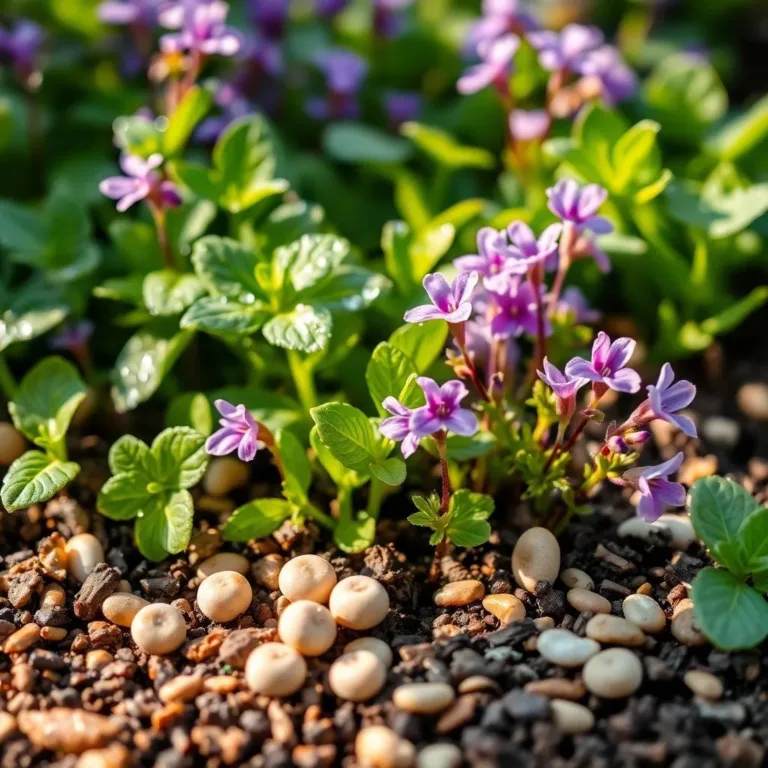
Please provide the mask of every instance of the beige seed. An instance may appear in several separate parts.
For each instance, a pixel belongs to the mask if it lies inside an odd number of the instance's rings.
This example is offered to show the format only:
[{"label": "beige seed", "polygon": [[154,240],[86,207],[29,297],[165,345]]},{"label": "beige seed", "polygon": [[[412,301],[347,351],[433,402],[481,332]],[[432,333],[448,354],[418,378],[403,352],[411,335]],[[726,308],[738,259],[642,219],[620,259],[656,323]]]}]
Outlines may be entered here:
[{"label": "beige seed", "polygon": [[67,634],[66,628],[45,626],[41,628],[41,639],[47,642],[58,642],[64,639]]},{"label": "beige seed", "polygon": [[248,574],[250,567],[249,561],[243,556],[237,553],[223,552],[219,552],[208,558],[199,564],[197,571],[198,578],[204,579],[216,573],[224,571],[233,571],[244,576]]},{"label": "beige seed", "polygon": [[135,616],[131,625],[131,634],[136,645],[145,653],[155,655],[169,654],[176,650],[185,642],[187,632],[184,617],[177,609],[170,605],[161,603],[155,603],[141,608]]},{"label": "beige seed", "polygon": [[90,671],[99,671],[114,661],[114,657],[108,651],[101,649],[90,651],[86,654],[86,668]]},{"label": "beige seed", "polygon": [[482,604],[483,608],[493,615],[503,624],[507,624],[524,619],[526,615],[525,607],[521,600],[510,594],[494,594],[484,597]]},{"label": "beige seed", "polygon": [[463,606],[482,599],[485,594],[485,589],[483,584],[476,580],[469,579],[452,582],[447,584],[435,592],[434,597],[435,604],[441,607],[454,607]]},{"label": "beige seed", "polygon": [[646,637],[643,631],[633,623],[617,616],[602,614],[598,614],[589,620],[586,626],[586,636],[599,642],[634,647],[643,645]]},{"label": "beige seed", "polygon": [[402,738],[389,728],[381,725],[362,727],[357,736],[355,742],[355,754],[361,768],[412,768],[415,758],[415,749],[412,743]]},{"label": "beige seed", "polygon": [[40,627],[34,623],[29,623],[17,630],[6,639],[3,645],[3,651],[7,654],[24,652],[40,638]]},{"label": "beige seed", "polygon": [[643,666],[635,654],[624,648],[612,648],[600,652],[588,660],[583,670],[583,680],[588,690],[598,696],[608,699],[623,698],[631,695],[640,687],[643,677]]},{"label": "beige seed", "polygon": [[196,698],[203,691],[203,680],[201,676],[197,675],[179,675],[161,686],[158,692],[158,697],[160,701],[166,704],[175,701],[187,702]]},{"label": "beige seed", "polygon": [[344,647],[344,653],[348,653],[358,650],[366,650],[371,652],[378,657],[386,669],[389,669],[392,665],[394,658],[392,650],[387,643],[379,639],[371,637],[363,637],[352,641]]},{"label": "beige seed", "polygon": [[686,685],[696,696],[709,701],[716,701],[720,699],[724,692],[724,686],[720,679],[708,672],[703,670],[690,670],[684,674],[684,681]]},{"label": "beige seed", "polygon": [[59,584],[49,583],[43,590],[41,597],[41,608],[49,608],[64,607],[66,600],[66,592]]},{"label": "beige seed", "polygon": [[96,537],[89,533],[83,533],[74,536],[66,542],[67,562],[67,570],[79,581],[83,583],[96,565],[105,561],[105,555],[102,545]]},{"label": "beige seed", "polygon": [[203,485],[205,492],[213,496],[224,496],[236,488],[243,486],[248,482],[249,474],[248,465],[232,457],[218,457],[211,460],[203,480]]},{"label": "beige seed", "polygon": [[626,619],[641,628],[644,632],[653,633],[662,631],[666,624],[666,616],[657,602],[649,596],[641,594],[632,594],[625,598],[622,605],[623,612]]},{"label": "beige seed", "polygon": [[23,436],[15,428],[10,422],[0,422],[0,466],[8,467],[26,451],[26,442]]},{"label": "beige seed", "polygon": [[149,602],[138,596],[131,593],[117,592],[106,598],[102,606],[102,612],[107,619],[115,624],[125,627],[130,627],[132,622],[138,611],[149,604]]},{"label": "beige seed", "polygon": [[200,584],[197,594],[197,604],[201,612],[212,621],[225,623],[233,620],[242,614],[249,608],[252,598],[252,588],[244,576],[234,571],[221,571],[211,575]]},{"label": "beige seed", "polygon": [[385,684],[387,672],[386,668],[379,658],[370,651],[364,650],[359,650],[343,654],[329,668],[328,677],[329,686],[336,696],[343,699],[356,702],[368,701],[379,693]]},{"label": "beige seed", "polygon": [[389,595],[383,586],[376,580],[366,576],[351,576],[339,582],[334,588],[330,596],[329,605],[331,613],[339,625],[359,631],[370,629],[379,624],[386,618],[390,605]]},{"label": "beige seed", "polygon": [[593,714],[587,707],[572,701],[559,699],[555,699],[550,702],[554,722],[560,730],[562,732],[568,735],[589,732],[594,726],[595,719]]},{"label": "beige seed", "polygon": [[554,583],[559,573],[560,567],[560,549],[556,537],[548,530],[541,527],[533,527],[524,532],[515,545],[512,557],[512,569],[514,577],[518,585],[529,591],[534,592],[537,581],[546,580]]},{"label": "beige seed", "polygon": [[454,688],[446,683],[437,683],[425,682],[423,683],[412,683],[401,685],[394,690],[392,698],[394,705],[400,709],[417,714],[434,714],[442,711],[452,704],[455,698]]},{"label": "beige seed", "polygon": [[448,743],[435,743],[427,746],[419,752],[417,762],[417,768],[459,768],[463,763],[463,757],[461,749],[454,744]]},{"label": "beige seed", "polygon": [[594,590],[594,581],[587,573],[580,569],[576,568],[566,568],[560,574],[560,579],[563,584],[570,589],[575,588],[585,589],[590,591]]},{"label": "beige seed", "polygon": [[707,638],[701,631],[696,620],[695,613],[692,600],[685,599],[676,605],[671,622],[671,631],[674,637],[680,642],[687,646],[692,647],[703,645],[709,642]]},{"label": "beige seed", "polygon": [[337,631],[336,624],[333,617],[327,608],[312,601],[303,600],[291,604],[284,610],[279,619],[278,632],[282,641],[303,655],[308,656],[318,656],[326,652],[334,643]]},{"label": "beige seed", "polygon": [[245,667],[245,678],[248,685],[254,692],[269,696],[280,697],[292,695],[302,687],[307,675],[307,663],[301,654],[289,646],[281,643],[264,643],[253,650],[248,657]]},{"label": "beige seed", "polygon": [[574,588],[569,590],[566,596],[567,600],[572,607],[581,612],[588,612],[606,614],[611,613],[611,603],[605,598],[600,595],[585,589],[579,588]]},{"label": "beige seed", "polygon": [[301,600],[308,600],[327,605],[331,593],[337,582],[337,577],[332,565],[325,559],[316,555],[309,554],[296,557],[286,563],[280,571],[278,579],[279,588],[283,595],[293,602]]}]

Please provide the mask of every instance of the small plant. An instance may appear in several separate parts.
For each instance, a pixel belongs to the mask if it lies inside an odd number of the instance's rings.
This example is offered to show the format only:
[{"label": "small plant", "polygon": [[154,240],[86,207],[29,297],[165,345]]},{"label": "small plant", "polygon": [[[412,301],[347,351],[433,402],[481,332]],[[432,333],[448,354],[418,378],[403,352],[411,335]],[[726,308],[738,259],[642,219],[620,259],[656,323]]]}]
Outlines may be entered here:
[{"label": "small plant", "polygon": [[193,499],[188,490],[201,480],[209,462],[205,450],[205,437],[190,428],[174,427],[162,431],[150,446],[134,436],[125,435],[114,443],[109,452],[109,466],[113,475],[103,486],[98,496],[97,507],[102,514],[115,520],[130,520],[136,518],[135,537],[138,548],[146,558],[158,561],[187,548],[192,532],[194,512]]},{"label": "small plant", "polygon": [[66,434],[74,415],[87,393],[87,388],[75,367],[61,357],[48,357],[32,368],[22,380],[8,406],[15,426],[24,436],[42,450],[28,450],[10,466],[3,480],[1,497],[4,507],[11,512],[48,500],[75,478],[80,470],[79,464],[68,460]]},{"label": "small plant", "polygon": [[691,493],[691,519],[697,534],[721,568],[708,567],[699,572],[693,583],[692,594],[697,620],[702,630],[717,647],[726,650],[746,649],[759,645],[768,635],[768,508],[761,505],[737,482],[720,477],[709,477],[696,482]]}]

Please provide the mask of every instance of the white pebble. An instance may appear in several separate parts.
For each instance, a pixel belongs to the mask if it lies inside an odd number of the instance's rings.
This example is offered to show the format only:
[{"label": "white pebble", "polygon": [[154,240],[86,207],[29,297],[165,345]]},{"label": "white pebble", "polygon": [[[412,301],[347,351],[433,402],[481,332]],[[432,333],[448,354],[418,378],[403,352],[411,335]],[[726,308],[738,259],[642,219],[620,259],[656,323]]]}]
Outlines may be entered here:
[{"label": "white pebble", "polygon": [[688,514],[680,514],[666,513],[651,524],[638,517],[630,518],[619,525],[617,532],[620,537],[632,537],[647,541],[651,541],[651,531],[664,532],[670,540],[670,545],[677,549],[685,551],[697,538]]},{"label": "white pebble", "polygon": [[559,666],[570,668],[583,666],[587,661],[600,651],[601,647],[599,643],[592,639],[580,637],[567,629],[555,628],[544,631],[538,638],[537,645],[538,652],[548,661]]},{"label": "white pebble", "polygon": [[331,613],[338,624],[348,628],[361,631],[370,629],[379,624],[386,618],[390,605],[389,597],[385,588],[376,580],[366,576],[359,575],[345,578],[334,587],[330,595],[329,606]]},{"label": "white pebble", "polygon": [[513,550],[512,561],[512,569],[514,577],[518,585],[529,591],[534,592],[537,581],[546,580],[554,583],[559,573],[560,567],[560,549],[556,538],[548,529],[540,527],[533,527],[524,532],[517,541]]},{"label": "white pebble", "polygon": [[624,599],[622,607],[625,618],[647,633],[656,633],[662,631],[666,624],[666,617],[663,610],[655,600],[649,596],[640,594],[631,594]]},{"label": "white pebble", "polygon": [[563,733],[570,735],[589,732],[594,727],[595,719],[593,713],[586,707],[581,704],[572,701],[560,699],[553,699],[550,703],[554,722]]},{"label": "white pebble", "polygon": [[234,571],[244,576],[248,574],[250,566],[249,561],[243,556],[237,553],[225,552],[219,552],[200,563],[197,569],[197,575],[199,579],[204,579],[215,573],[226,571]]},{"label": "white pebble", "polygon": [[463,763],[463,757],[461,749],[454,744],[448,743],[436,743],[427,746],[419,752],[417,760],[417,768],[459,768]]},{"label": "white pebble", "polygon": [[105,561],[105,555],[102,545],[96,537],[89,533],[82,533],[74,536],[66,542],[67,568],[77,581],[84,582],[96,565]]},{"label": "white pebble", "polygon": [[359,650],[342,654],[329,668],[328,677],[329,686],[336,696],[349,701],[360,702],[366,701],[377,695],[383,687],[386,681],[387,669],[378,657],[370,651],[364,650]]},{"label": "white pebble", "polygon": [[358,650],[368,650],[376,655],[388,670],[392,665],[395,658],[389,645],[382,640],[372,637],[362,637],[348,643],[344,648],[344,653],[347,653]]},{"label": "white pebble", "polygon": [[399,709],[418,714],[434,714],[442,711],[452,704],[456,695],[452,686],[446,683],[430,682],[412,683],[401,685],[394,690],[392,698],[393,702]]},{"label": "white pebble", "polygon": [[560,574],[560,580],[568,589],[578,588],[591,591],[594,590],[594,581],[587,573],[580,569],[576,568],[566,568]]},{"label": "white pebble", "polygon": [[327,604],[331,593],[337,582],[337,577],[332,565],[325,559],[316,555],[309,554],[296,557],[287,562],[280,571],[278,579],[279,588],[283,595],[293,602],[300,600],[308,600],[323,604]]},{"label": "white pebble", "polygon": [[221,571],[213,574],[203,580],[198,589],[197,596],[197,603],[200,610],[204,615],[213,621],[223,623],[231,621],[241,615],[249,608],[252,598],[252,588],[244,576],[234,571]]},{"label": "white pebble", "polygon": [[612,648],[600,652],[591,658],[583,668],[583,681],[589,691],[602,698],[611,699],[623,698],[631,695],[641,686],[643,678],[643,668],[641,662],[635,654],[624,648]]},{"label": "white pebble", "polygon": [[224,496],[236,488],[244,485],[248,482],[249,472],[248,465],[232,457],[216,457],[211,460],[203,480],[203,487],[206,493],[212,496]]},{"label": "white pebble", "polygon": [[638,647],[645,643],[645,634],[637,625],[621,617],[603,614],[599,614],[590,619],[586,626],[586,636],[601,643]]},{"label": "white pebble", "polygon": [[276,697],[289,696],[301,688],[307,676],[307,664],[302,655],[288,645],[272,642],[257,646],[250,654],[246,662],[245,671],[246,682],[253,691],[257,693]]}]

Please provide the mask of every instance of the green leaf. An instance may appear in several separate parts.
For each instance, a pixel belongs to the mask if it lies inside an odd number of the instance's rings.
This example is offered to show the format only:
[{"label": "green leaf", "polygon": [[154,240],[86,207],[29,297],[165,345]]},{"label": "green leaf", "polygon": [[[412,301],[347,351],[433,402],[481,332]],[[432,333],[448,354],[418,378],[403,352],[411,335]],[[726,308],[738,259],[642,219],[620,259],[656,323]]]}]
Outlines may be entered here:
[{"label": "green leaf", "polygon": [[265,309],[263,302],[256,302],[252,304],[244,304],[223,296],[207,296],[197,300],[186,312],[181,319],[180,324],[183,329],[198,330],[214,335],[231,336],[249,336],[257,332],[269,318],[271,313]]},{"label": "green leaf", "polygon": [[112,376],[113,381],[112,394],[117,412],[125,412],[133,409],[151,397],[160,385],[165,376],[192,339],[193,334],[187,331],[173,332],[170,328],[164,329],[157,328],[140,331],[130,338],[118,356]]},{"label": "green leaf", "polygon": [[749,572],[756,573],[768,569],[768,507],[761,507],[746,518],[740,526],[738,534],[746,562],[746,567]]},{"label": "green leaf", "polygon": [[0,284],[0,353],[17,342],[32,340],[59,324],[68,314],[68,308],[55,291],[41,281],[32,279],[20,286],[11,287]]},{"label": "green leaf", "polygon": [[384,275],[351,265],[340,265],[329,278],[302,293],[302,299],[315,301],[331,312],[360,312],[390,290],[393,284]]},{"label": "green leaf", "polygon": [[119,520],[127,520],[135,517],[140,513],[151,509],[157,504],[157,499],[148,489],[149,479],[142,466],[130,471],[124,471],[111,477],[102,487],[97,498],[97,508],[100,513],[112,519]]},{"label": "green leaf", "polygon": [[413,278],[410,251],[413,237],[409,226],[403,221],[390,221],[385,224],[382,231],[381,246],[383,251],[386,271],[392,277],[401,293],[406,294],[413,290],[416,284]]},{"label": "green leaf", "polygon": [[191,428],[185,427],[172,427],[164,430],[153,441],[148,459],[148,468],[153,479],[169,489],[190,488],[199,482],[204,475],[208,464],[208,456],[205,450],[205,437]]},{"label": "green leaf", "polygon": [[118,117],[113,124],[115,145],[129,154],[138,156],[145,159],[156,153],[162,152],[162,135],[156,123],[149,118],[139,115]]},{"label": "green leaf", "polygon": [[[612,158],[614,147],[618,145],[626,129],[626,125],[616,112],[609,110],[601,104],[594,103],[583,109],[574,123],[573,133],[580,150],[597,171],[601,180],[607,183],[613,180],[614,170]],[[566,159],[570,161],[571,157],[570,152]]]},{"label": "green leaf", "polygon": [[193,86],[186,91],[181,101],[172,112],[166,128],[162,136],[162,153],[165,158],[170,158],[182,151],[193,131],[209,110],[213,102],[212,94],[208,91],[197,86]]},{"label": "green leaf", "polygon": [[14,255],[20,254],[35,255],[41,252],[45,246],[45,233],[39,213],[10,200],[0,200],[0,244]]},{"label": "green leaf", "polygon": [[407,474],[407,470],[405,462],[396,457],[391,457],[377,464],[370,465],[370,472],[378,479],[387,485],[395,487],[402,485],[406,478]]},{"label": "green leaf", "polygon": [[478,198],[473,198],[461,201],[447,208],[441,213],[434,217],[430,223],[430,229],[436,230],[447,224],[452,225],[457,231],[477,217],[480,216],[489,204],[486,200]]},{"label": "green leaf", "polygon": [[185,392],[172,399],[166,411],[165,422],[167,427],[182,426],[190,427],[207,437],[214,431],[214,420],[209,401],[205,394],[201,392]]},{"label": "green leaf", "polygon": [[706,149],[720,157],[721,160],[733,161],[739,158],[763,142],[768,135],[768,96],[764,96],[753,105],[748,111],[733,118],[717,130],[706,142]]},{"label": "green leaf", "polygon": [[228,519],[222,531],[222,535],[225,540],[240,542],[263,539],[271,534],[281,526],[283,522],[291,517],[293,508],[289,502],[282,499],[267,498],[254,500],[236,509]]},{"label": "green leaf", "polygon": [[446,223],[427,227],[414,238],[410,249],[411,269],[411,276],[414,283],[420,283],[426,274],[432,271],[448,251],[453,243],[456,230],[452,224]]},{"label": "green leaf", "polygon": [[343,163],[358,164],[366,163],[399,164],[405,162],[411,151],[411,146],[406,142],[367,125],[353,122],[341,122],[328,125],[323,134],[322,141],[325,152],[335,160]]},{"label": "green leaf", "polygon": [[418,231],[429,224],[431,217],[431,212],[424,187],[417,175],[402,166],[394,169],[388,169],[387,176],[393,180],[395,204],[399,213],[407,223],[414,231]]},{"label": "green leaf", "polygon": [[76,462],[67,462],[52,458],[40,451],[31,450],[25,453],[11,464],[3,480],[1,498],[3,505],[9,513],[50,499],[76,477],[81,468]]},{"label": "green leaf", "polygon": [[436,531],[442,530],[441,517],[439,513],[439,500],[437,506],[430,504],[428,499],[420,496],[414,496],[412,500],[419,511],[408,516],[407,520],[412,524],[421,527],[428,527]]},{"label": "green leaf", "polygon": [[375,541],[376,527],[376,519],[361,511],[358,517],[339,521],[334,530],[334,541],[341,550],[350,554],[361,552],[368,548]]},{"label": "green leaf", "polygon": [[403,352],[412,360],[419,374],[424,374],[443,351],[448,333],[448,325],[439,319],[421,324],[406,324],[395,330],[389,338],[389,343]]},{"label": "green leaf", "polygon": [[181,313],[203,294],[203,288],[199,279],[195,275],[179,273],[172,270],[164,270],[148,274],[144,279],[143,286],[143,299],[147,309],[151,315],[176,315]]},{"label": "green leaf", "polygon": [[113,475],[133,471],[141,470],[146,471],[148,464],[149,448],[145,442],[129,434],[120,437],[110,448],[108,457],[109,467]]},{"label": "green leaf", "polygon": [[255,277],[255,266],[264,261],[258,253],[229,238],[214,236],[205,236],[195,243],[191,259],[196,272],[207,289],[215,296],[223,296],[247,304],[251,303],[257,298],[266,298]]},{"label": "green leaf", "polygon": [[270,319],[263,327],[263,335],[268,342],[276,346],[307,353],[319,351],[327,345],[332,329],[332,320],[330,312],[323,307],[306,304],[298,304],[292,311],[279,314]]},{"label": "green leaf", "polygon": [[223,190],[220,180],[204,166],[197,163],[178,160],[171,162],[171,170],[173,175],[181,184],[189,189],[197,197],[205,200],[218,202]]},{"label": "green leaf", "polygon": [[486,455],[492,451],[497,447],[497,442],[496,438],[493,434],[486,432],[480,431],[473,436],[469,437],[454,435],[449,436],[447,440],[447,454],[450,459],[457,461],[466,461],[478,458]]},{"label": "green leaf", "polygon": [[672,182],[674,178],[672,172],[668,169],[664,169],[656,180],[639,189],[635,194],[634,199],[637,204],[644,204],[653,200],[663,193]]},{"label": "green leaf", "polygon": [[371,465],[378,463],[381,458],[379,445],[371,423],[363,412],[345,403],[332,402],[311,409],[311,415],[316,424],[318,437],[338,461],[346,467],[362,474],[369,474]]},{"label": "green leaf", "polygon": [[725,333],[737,327],[744,319],[764,305],[768,299],[768,287],[761,286],[754,289],[746,296],[736,302],[718,314],[704,321],[700,324],[702,332],[709,335],[717,335]]},{"label": "green leaf", "polygon": [[708,202],[719,215],[709,226],[709,231],[712,237],[718,239],[732,236],[745,229],[768,211],[768,183],[762,183],[753,185],[745,189],[734,189],[729,194],[720,196],[716,198],[708,198]]},{"label": "green leaf", "polygon": [[186,490],[180,490],[170,495],[163,494],[155,496],[155,503],[151,508],[141,511],[135,524],[135,535],[138,546],[142,554],[149,559],[157,561],[164,559],[168,554],[175,554],[185,550],[189,543],[193,527],[194,507],[191,494]]},{"label": "green leaf", "polygon": [[741,549],[739,531],[745,520],[763,508],[744,488],[731,480],[716,476],[697,480],[691,491],[691,521],[698,536],[707,546],[716,560],[738,576],[748,574],[746,558]]},{"label": "green leaf", "polygon": [[485,169],[495,168],[496,160],[493,154],[484,149],[462,145],[447,133],[437,128],[414,122],[406,122],[401,127],[401,133],[410,139],[423,151],[432,157],[439,165],[455,169],[466,167]]},{"label": "green leaf", "polygon": [[646,163],[651,160],[654,152],[657,148],[657,135],[662,126],[651,120],[643,120],[636,124],[621,136],[613,148],[612,155],[612,164],[615,171],[612,188],[622,191],[638,174]]},{"label": "green leaf", "polygon": [[404,352],[391,344],[382,341],[374,350],[366,368],[366,380],[371,397],[380,415],[384,416],[388,414],[382,406],[382,402],[389,396],[394,397],[407,407],[413,407],[420,404],[418,390],[412,386],[405,388],[412,376],[418,373],[414,364]]},{"label": "green leaf", "polygon": [[707,567],[700,571],[693,582],[692,595],[697,622],[702,630],[713,643],[722,650],[734,650],[751,648],[760,644],[768,635],[768,603],[761,594],[724,569],[718,569]]},{"label": "green leaf", "polygon": [[350,245],[348,241],[335,235],[317,234],[315,235],[305,235],[289,245],[276,249],[274,256],[274,268],[278,276],[278,281],[281,285],[286,274],[295,291],[299,293],[317,284],[333,273],[350,254]]},{"label": "green leaf", "polygon": [[310,432],[310,443],[319,461],[334,483],[340,488],[354,489],[361,486],[368,479],[368,472],[361,474],[346,468],[320,440],[317,427],[313,426]]},{"label": "green leaf", "polygon": [[468,547],[479,546],[487,541],[491,533],[491,528],[486,519],[494,512],[494,502],[492,497],[479,493],[475,493],[461,488],[453,494],[448,512],[449,518],[445,531],[447,537],[457,546]]},{"label": "green leaf", "polygon": [[283,484],[286,497],[298,505],[305,504],[311,480],[311,468],[305,448],[294,434],[287,430],[282,430],[277,434],[276,441],[285,475]]},{"label": "green leaf", "polygon": [[8,406],[15,425],[28,439],[46,448],[52,447],[62,443],[74,413],[87,394],[87,388],[74,365],[63,358],[56,356],[45,358],[34,366],[23,378],[12,401]]}]

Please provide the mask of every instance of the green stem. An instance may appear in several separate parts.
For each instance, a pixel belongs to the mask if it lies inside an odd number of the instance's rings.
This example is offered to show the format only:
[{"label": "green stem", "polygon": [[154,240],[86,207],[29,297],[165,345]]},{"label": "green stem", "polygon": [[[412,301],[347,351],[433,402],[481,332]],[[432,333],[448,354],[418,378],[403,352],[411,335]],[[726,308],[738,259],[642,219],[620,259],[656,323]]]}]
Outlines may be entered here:
[{"label": "green stem", "polygon": [[333,531],[336,526],[336,521],[331,516],[324,513],[311,504],[307,504],[301,511],[305,513],[319,524],[329,530]]},{"label": "green stem", "polygon": [[311,366],[307,364],[304,358],[295,350],[287,350],[287,358],[294,383],[300,401],[302,405],[307,411],[313,408],[317,405],[317,395]]},{"label": "green stem", "polygon": [[9,367],[8,366],[4,356],[0,353],[0,389],[8,402],[14,398],[17,388],[17,383]]},{"label": "green stem", "polygon": [[374,519],[378,519],[383,496],[384,486],[383,482],[374,476],[371,481],[367,508],[366,511],[368,515]]}]

